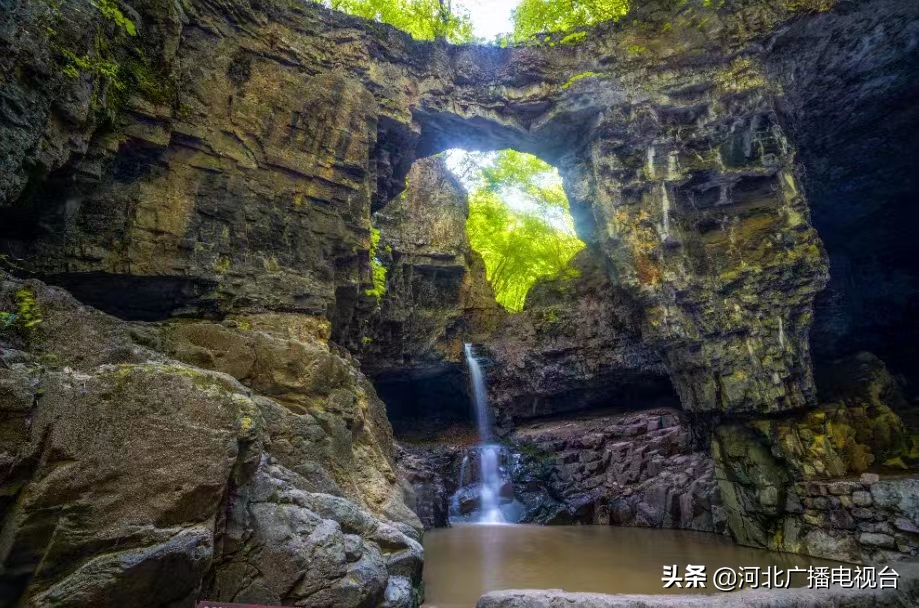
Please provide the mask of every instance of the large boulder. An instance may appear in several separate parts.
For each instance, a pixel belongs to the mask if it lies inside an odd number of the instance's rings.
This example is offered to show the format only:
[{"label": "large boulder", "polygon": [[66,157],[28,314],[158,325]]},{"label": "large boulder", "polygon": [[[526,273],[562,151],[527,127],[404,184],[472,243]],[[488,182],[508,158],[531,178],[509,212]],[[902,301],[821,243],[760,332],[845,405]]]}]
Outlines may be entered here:
[{"label": "large boulder", "polygon": [[392,435],[380,401],[348,355],[338,356],[323,338],[327,326],[297,315],[256,317],[219,324],[130,325],[79,304],[63,290],[1,276],[0,307],[4,314],[0,340],[0,489],[0,606],[112,606],[130,603],[151,607],[191,607],[200,599],[248,599],[270,603],[294,601],[313,606],[379,606],[391,595],[407,606],[418,604],[423,553],[418,534],[421,524],[404,504],[394,469]]}]

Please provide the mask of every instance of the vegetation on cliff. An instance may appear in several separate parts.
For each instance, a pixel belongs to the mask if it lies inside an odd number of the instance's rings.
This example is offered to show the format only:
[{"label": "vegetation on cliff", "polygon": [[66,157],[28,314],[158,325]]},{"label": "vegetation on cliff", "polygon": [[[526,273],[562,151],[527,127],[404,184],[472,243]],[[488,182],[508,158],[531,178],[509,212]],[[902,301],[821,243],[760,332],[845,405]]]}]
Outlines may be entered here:
[{"label": "vegetation on cliff", "polygon": [[[426,40],[443,39],[454,43],[469,42],[473,40],[473,27],[469,12],[461,2],[456,4],[449,0],[317,0],[334,9],[372,20],[392,25],[407,32],[417,39]],[[532,41],[539,33],[564,32],[611,20],[617,20],[629,11],[631,0],[522,0],[513,11],[513,23],[514,31],[498,37],[501,44]],[[578,42],[586,36],[583,32],[576,32],[564,40],[570,42]]]},{"label": "vegetation on cliff", "polygon": [[468,155],[464,180],[470,191],[470,209],[467,231],[472,247],[483,256],[489,280],[495,290],[497,301],[510,311],[519,311],[523,309],[528,291],[540,279],[558,277],[574,271],[568,268],[569,260],[585,246],[575,234],[567,199],[556,169],[535,157],[510,150],[491,155]]},{"label": "vegetation on cliff", "polygon": [[468,13],[458,7],[454,7],[451,0],[328,0],[324,3],[334,9],[358,16],[392,25],[407,32],[417,39],[426,40],[443,39],[455,43],[466,42],[472,40],[472,26]]},{"label": "vegetation on cliff", "polygon": [[629,12],[631,0],[523,0],[514,11],[514,37],[518,40],[526,40],[540,33],[569,31],[576,28],[584,27],[611,20],[617,20]]}]

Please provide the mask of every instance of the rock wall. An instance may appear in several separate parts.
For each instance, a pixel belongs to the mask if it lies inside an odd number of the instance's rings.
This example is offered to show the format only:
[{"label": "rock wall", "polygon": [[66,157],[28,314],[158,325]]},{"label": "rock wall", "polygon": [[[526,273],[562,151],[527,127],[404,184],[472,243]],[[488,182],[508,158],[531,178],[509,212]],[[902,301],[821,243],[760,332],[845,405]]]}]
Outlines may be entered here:
[{"label": "rock wall", "polygon": [[[779,429],[798,424],[799,416],[819,416],[808,340],[816,296],[828,280],[828,257],[809,216],[806,170],[825,149],[803,129],[833,77],[848,83],[851,61],[882,18],[897,19],[896,35],[872,37],[912,53],[917,5],[881,0],[839,3],[830,17],[811,14],[814,4],[744,0],[641,3],[625,21],[600,26],[581,44],[570,46],[553,37],[541,45],[507,49],[415,42],[391,28],[285,0],[134,1],[125,4],[139,36],[82,3],[30,1],[12,3],[0,18],[0,71],[4,84],[0,116],[0,246],[5,266],[67,288],[83,301],[127,319],[209,318],[215,323],[166,331],[151,348],[223,373],[301,417],[322,410],[341,423],[317,422],[330,436],[351,437],[369,464],[363,471],[342,452],[315,455],[330,480],[369,509],[382,509],[396,475],[385,467],[393,451],[381,410],[343,352],[313,357],[296,320],[276,325],[262,314],[319,316],[331,325],[325,330],[353,345],[374,316],[371,216],[400,193],[413,161],[451,147],[519,149],[559,165],[581,237],[602,254],[603,265],[638,331],[642,346],[661,362],[696,428],[715,436],[717,477],[723,494],[738,494],[731,531],[742,542],[762,542],[737,522],[750,518],[770,538],[777,519],[780,490],[818,470],[846,476],[817,449],[798,455]],[[815,74],[813,53],[801,57],[787,35],[839,16],[827,36],[846,41],[850,60],[820,65],[820,79],[798,78],[799,69]],[[315,430],[308,420],[262,414],[283,438],[272,457],[300,464],[296,439]],[[736,432],[762,463],[721,459]],[[861,414],[844,403],[833,423],[860,429]],[[854,441],[877,458],[894,454],[879,436],[865,441]],[[394,294],[402,292],[418,265],[393,270]],[[879,425],[900,434],[887,412],[875,407]],[[264,355],[291,368],[259,370]],[[380,319],[405,324],[402,311],[384,311]],[[273,507],[253,490],[251,511]],[[194,521],[213,516],[213,496]],[[858,90],[872,89],[874,63]],[[303,353],[320,368],[301,369]],[[903,99],[910,90],[897,85],[891,94]],[[23,556],[28,573],[39,562]],[[336,553],[358,561],[358,551]],[[74,62],[90,52],[97,61]],[[851,111],[846,97],[835,109]],[[295,590],[298,600],[315,591]],[[798,140],[809,150],[799,158]]]},{"label": "rock wall", "polygon": [[364,318],[359,341],[343,335],[335,341],[346,345],[360,356],[363,368],[368,374],[397,373],[442,367],[446,363],[462,363],[463,342],[489,335],[505,314],[495,300],[494,293],[487,280],[482,257],[471,249],[466,232],[466,222],[469,212],[466,192],[439,156],[417,161],[408,175],[406,191],[373,216],[373,224],[380,234],[375,253],[386,274],[385,288],[374,311]]},{"label": "rock wall", "polygon": [[419,600],[422,560],[418,520],[404,504],[396,476],[391,432],[382,403],[346,354],[338,355],[322,337],[328,326],[305,317],[270,315],[213,323],[130,325],[77,303],[68,293],[35,281],[21,282],[3,274],[0,278],[0,310],[7,311],[0,336],[0,527],[0,606],[192,606],[198,598],[266,604],[296,603],[308,606],[415,606]]},{"label": "rock wall", "polygon": [[600,408],[645,409],[655,401],[664,406],[680,407],[663,365],[655,352],[642,342],[638,320],[626,296],[613,285],[597,252],[589,247],[577,255],[570,264],[577,276],[538,282],[529,292],[524,311],[506,317],[487,341],[487,375],[490,399],[500,425],[507,427],[527,419]]},{"label": "rock wall", "polygon": [[[416,43],[388,27],[364,28],[360,21],[315,7],[271,1],[257,5],[225,0],[183,5],[138,4],[139,32],[155,34],[157,54],[149,56],[159,87],[126,85],[117,123],[104,130],[86,112],[61,133],[48,131],[62,111],[51,103],[51,86],[60,98],[82,93],[97,111],[112,106],[99,93],[107,79],[86,72],[73,80],[47,48],[44,81],[16,66],[34,62],[36,39],[8,36],[11,59],[5,64],[13,94],[43,101],[27,114],[25,102],[6,106],[10,135],[35,146],[12,154],[17,165],[6,170],[5,212],[32,231],[6,235],[4,246],[34,270],[108,310],[135,317],[269,309],[328,315],[336,333],[366,306],[371,278],[369,218],[400,190],[413,160],[455,145],[492,148],[515,147],[559,165],[584,238],[597,245],[641,318],[643,338],[662,358],[686,408],[696,411],[780,411],[814,402],[806,338],[813,297],[826,281],[826,260],[794,176],[794,149],[784,136],[771,107],[776,88],[763,74],[750,41],[795,15],[786,8],[736,1],[720,9],[696,1],[665,15],[643,7],[628,26],[608,25],[583,44],[507,49]],[[50,15],[57,45],[77,46],[100,26],[117,41],[117,26],[66,12]],[[76,126],[90,133],[85,145],[47,159],[46,174],[26,192],[21,175],[42,147],[57,147]],[[40,17],[31,4],[8,13],[6,31]],[[130,53],[115,44],[112,60],[129,67]]]},{"label": "rock wall", "polygon": [[[900,419],[892,412],[885,399],[898,389],[882,364],[869,354],[838,365],[859,390],[846,392],[846,401],[826,404],[817,409],[790,417],[725,424],[716,429],[712,446],[716,464],[716,475],[732,533],[739,543],[850,561],[883,561],[915,557],[919,548],[919,535],[915,523],[919,515],[919,506],[907,497],[915,493],[916,479],[908,474],[909,466],[919,455]],[[883,476],[865,471],[884,470]]]}]

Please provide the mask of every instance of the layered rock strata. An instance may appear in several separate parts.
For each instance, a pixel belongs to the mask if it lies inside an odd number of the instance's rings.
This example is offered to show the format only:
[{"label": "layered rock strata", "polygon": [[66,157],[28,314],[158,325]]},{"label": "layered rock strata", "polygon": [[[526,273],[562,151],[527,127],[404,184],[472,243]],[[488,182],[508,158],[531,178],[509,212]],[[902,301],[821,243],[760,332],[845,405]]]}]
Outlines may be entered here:
[{"label": "layered rock strata", "polygon": [[[794,148],[782,133],[772,104],[779,87],[765,77],[750,41],[795,15],[788,9],[738,1],[720,9],[693,2],[668,16],[641,8],[630,26],[609,26],[581,44],[508,49],[416,43],[391,28],[375,27],[312,5],[220,3],[138,6],[140,32],[151,33],[150,74],[132,66],[131,48],[114,44],[110,60],[125,68],[121,111],[112,127],[102,131],[93,110],[115,108],[102,94],[110,82],[97,74],[63,75],[57,46],[83,53],[90,32],[100,31],[120,41],[118,27],[92,11],[46,11],[24,6],[6,16],[10,95],[21,101],[5,106],[8,141],[20,142],[3,177],[6,214],[31,232],[5,235],[5,246],[30,267],[108,310],[139,317],[270,309],[328,315],[337,331],[363,309],[372,281],[370,215],[400,191],[413,160],[457,144],[487,148],[514,147],[559,164],[583,239],[596,244],[641,317],[643,339],[660,355],[686,408],[696,411],[771,412],[812,404],[813,389],[806,340],[813,297],[826,281],[826,259],[794,175]],[[88,100],[64,119],[51,96]],[[19,34],[50,19],[55,41]],[[34,72],[17,69],[27,63],[39,66],[48,77],[37,81]],[[27,191],[24,176],[29,166],[41,166]],[[706,62],[685,67],[704,48]],[[141,297],[122,296],[124,284]],[[665,19],[673,27],[653,33]]]},{"label": "layered rock strata", "polygon": [[[285,0],[162,3],[142,0],[124,3],[138,37],[93,4],[18,2],[0,16],[0,72],[4,85],[0,114],[0,236],[4,265],[66,287],[82,300],[129,319],[211,318],[248,352],[275,348],[247,341],[247,319],[260,313],[304,314],[328,320],[331,334],[354,338],[375,312],[372,215],[400,193],[413,161],[455,146],[528,151],[560,167],[581,237],[602,254],[602,264],[633,314],[643,344],[661,362],[686,409],[706,432],[712,428],[722,456],[738,432],[766,462],[727,461],[716,452],[716,476],[760,531],[750,533],[729,516],[731,531],[743,543],[772,538],[783,488],[806,479],[826,455],[782,445],[772,428],[799,424],[798,416],[818,415],[808,340],[815,296],[828,281],[827,255],[810,219],[803,174],[844,134],[828,129],[826,142],[807,131],[808,117],[852,115],[881,89],[876,58],[914,55],[917,4],[888,0],[830,3],[752,1],[643,3],[619,24],[605,24],[576,46],[551,36],[545,44],[506,49],[415,42],[391,28]],[[317,402],[302,398],[298,367],[263,378],[206,337],[163,335],[163,350],[238,375],[303,414]],[[353,399],[331,392],[327,408],[358,438],[377,464],[389,459],[382,415],[372,407],[362,421],[363,402],[356,388]],[[826,51],[800,55],[793,42],[831,20],[822,37]],[[891,96],[910,100],[899,63],[890,61]],[[827,106],[826,83],[835,79],[859,93]],[[799,77],[842,44],[844,60],[821,65],[818,79]],[[347,476],[330,456],[328,475],[355,497]],[[878,463],[893,452],[875,437],[864,445]],[[859,414],[843,411],[838,416],[849,427]],[[379,509],[385,497],[363,498]]]},{"label": "layered rock strata", "polygon": [[690,433],[684,416],[678,411],[662,409],[643,412],[539,423],[523,426],[511,436],[515,449],[521,451],[520,460],[513,476],[517,496],[527,507],[524,521],[542,523],[585,523],[656,528],[670,528],[725,533],[726,522],[714,476],[714,463],[706,453],[693,451]]},{"label": "layered rock strata", "polygon": [[385,269],[385,285],[373,311],[363,317],[358,340],[342,335],[335,340],[359,354],[364,372],[373,375],[426,371],[435,371],[446,363],[462,363],[463,341],[481,340],[492,333],[506,315],[498,304],[485,275],[485,267],[480,255],[471,249],[466,232],[466,222],[469,212],[467,194],[440,156],[416,161],[407,179],[407,190],[373,216],[373,226],[380,236],[374,252],[378,266]]},{"label": "layered rock strata", "polygon": [[599,408],[642,409],[656,402],[663,406],[680,406],[659,357],[641,340],[639,324],[626,296],[614,286],[597,251],[589,247],[579,253],[570,264],[574,277],[537,282],[528,294],[524,311],[507,316],[487,341],[489,393],[500,425],[508,427],[528,419]]},{"label": "layered rock strata", "polygon": [[217,324],[129,325],[76,302],[69,294],[36,281],[23,282],[0,276],[0,309],[6,311],[0,336],[0,527],[0,606],[189,606],[202,599],[268,604],[296,603],[305,606],[413,606],[418,604],[423,554],[417,518],[404,505],[396,477],[391,432],[382,403],[348,357],[337,354],[322,337],[329,325],[306,317],[256,316]]}]

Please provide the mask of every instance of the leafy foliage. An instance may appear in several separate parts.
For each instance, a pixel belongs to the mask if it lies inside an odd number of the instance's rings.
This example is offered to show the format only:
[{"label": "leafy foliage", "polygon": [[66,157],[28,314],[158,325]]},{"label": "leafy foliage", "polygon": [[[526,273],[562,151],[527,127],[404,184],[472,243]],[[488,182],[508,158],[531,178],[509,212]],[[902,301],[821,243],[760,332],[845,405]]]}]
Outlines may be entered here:
[{"label": "leafy foliage", "polygon": [[379,229],[371,228],[371,238],[370,255],[372,272],[373,288],[366,290],[366,294],[375,297],[379,301],[386,292],[386,287],[387,269],[380,260],[378,256],[378,252],[381,235]]},{"label": "leafy foliage", "polygon": [[552,32],[566,32],[573,29],[584,27],[611,20],[617,20],[626,14],[630,7],[630,0],[523,0],[514,12],[515,38],[519,40],[529,39],[541,33]]},{"label": "leafy foliage", "polygon": [[41,310],[36,300],[35,294],[31,289],[23,288],[15,291],[14,298],[16,308],[15,312],[0,312],[0,330],[15,330],[24,338],[29,339],[33,337],[35,327],[42,322]]},{"label": "leafy foliage", "polygon": [[461,12],[453,7],[452,0],[327,0],[326,4],[337,10],[369,19],[392,25],[407,32],[417,39],[426,40],[443,39],[455,43],[469,42],[473,38],[471,21],[467,13]]},{"label": "leafy foliage", "polygon": [[105,18],[114,23],[119,27],[124,29],[127,34],[133,37],[137,35],[136,27],[134,23],[124,15],[117,5],[114,0],[91,0],[91,4],[98,9]]},{"label": "leafy foliage", "polygon": [[574,272],[567,266],[571,258],[585,246],[575,235],[567,200],[556,171],[549,165],[533,156],[508,150],[497,154],[492,161],[479,167],[475,186],[470,193],[470,213],[467,222],[467,231],[472,247],[483,256],[488,278],[495,291],[498,302],[511,311],[523,310],[527,293],[538,280],[563,276]]}]

